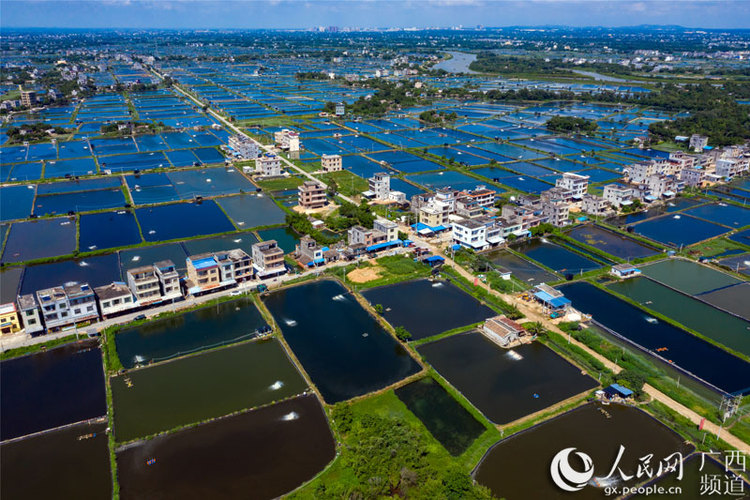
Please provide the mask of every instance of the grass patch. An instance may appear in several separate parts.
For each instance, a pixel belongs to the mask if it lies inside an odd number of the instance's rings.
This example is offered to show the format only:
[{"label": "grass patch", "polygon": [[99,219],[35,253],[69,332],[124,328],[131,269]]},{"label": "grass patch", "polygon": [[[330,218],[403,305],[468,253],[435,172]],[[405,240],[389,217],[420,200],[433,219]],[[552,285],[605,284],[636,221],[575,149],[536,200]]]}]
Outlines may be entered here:
[{"label": "grass patch", "polygon": [[354,403],[340,403],[331,410],[331,420],[341,439],[341,451],[335,462],[322,474],[288,498],[379,498],[389,496],[398,496],[424,498],[492,498],[487,489],[473,484],[469,475],[471,468],[462,458],[469,454],[476,455],[475,446],[484,449],[496,440],[497,431],[489,430],[479,437],[464,454],[454,459],[427,430],[419,419],[411,413],[391,390]]},{"label": "grass patch", "polygon": [[338,187],[338,192],[346,196],[355,196],[368,189],[369,187],[368,181],[346,170],[335,172],[317,176],[326,184],[330,184],[333,179]]},{"label": "grass patch", "polygon": [[303,180],[296,176],[292,175],[292,176],[275,179],[263,180],[254,181],[264,190],[267,191],[279,191],[295,189],[304,182]]},{"label": "grass patch", "polygon": [[[377,279],[363,283],[356,284],[355,287],[360,290],[395,283],[412,279],[428,277],[431,272],[430,268],[423,263],[414,261],[411,257],[404,255],[390,256],[382,257],[371,263],[360,264],[360,268],[367,266],[377,266],[379,276]],[[358,267],[354,265],[344,268],[346,274]],[[341,270],[332,269],[331,274],[338,276]]]},{"label": "grass patch", "polygon": [[74,334],[65,337],[27,346],[7,350],[0,353],[0,360],[4,360],[22,356],[38,352],[56,347],[65,344],[73,342],[86,337],[86,335],[80,334]]}]

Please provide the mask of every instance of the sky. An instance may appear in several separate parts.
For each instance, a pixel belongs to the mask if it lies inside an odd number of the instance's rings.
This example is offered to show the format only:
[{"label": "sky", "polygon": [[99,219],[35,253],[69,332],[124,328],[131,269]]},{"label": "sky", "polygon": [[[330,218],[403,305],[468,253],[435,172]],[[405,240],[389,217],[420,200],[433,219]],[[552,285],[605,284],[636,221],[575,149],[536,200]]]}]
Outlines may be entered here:
[{"label": "sky", "polygon": [[493,26],[539,26],[543,25],[594,26],[677,25],[696,28],[750,28],[750,0],[723,0],[719,1],[677,0],[477,0],[100,0],[90,1],[68,0],[1,0],[0,5],[0,27],[93,28],[196,28],[271,29],[308,28],[319,26],[368,27]]}]

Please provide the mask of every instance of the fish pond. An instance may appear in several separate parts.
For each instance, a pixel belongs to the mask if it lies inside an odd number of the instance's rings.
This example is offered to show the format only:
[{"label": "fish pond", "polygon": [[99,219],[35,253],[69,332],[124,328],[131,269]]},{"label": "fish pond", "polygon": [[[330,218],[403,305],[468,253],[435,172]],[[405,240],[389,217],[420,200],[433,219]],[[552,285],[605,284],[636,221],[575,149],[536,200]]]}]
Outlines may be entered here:
[{"label": "fish pond", "polygon": [[683,294],[644,277],[637,277],[632,279],[616,282],[608,286],[610,290],[625,296],[641,304],[647,308],[674,319],[684,326],[698,333],[738,352],[750,356],[750,322],[715,308],[688,295]]},{"label": "fish pond", "polygon": [[546,408],[597,386],[596,382],[576,367],[539,342],[523,345],[507,350],[499,347],[479,332],[474,331],[445,338],[419,347],[418,351],[451,385],[457,389],[493,423],[505,424]]},{"label": "fish pond", "polygon": [[567,249],[542,239],[536,239],[513,246],[513,249],[557,272],[568,274],[572,274],[584,272],[601,268],[601,264]]},{"label": "fish pond", "polygon": [[111,378],[114,407],[115,434],[118,441],[123,442],[252,407],[269,403],[303,392],[308,386],[287,356],[281,344],[275,339],[261,341],[254,341],[131,371]]},{"label": "fish pond", "polygon": [[658,254],[659,250],[645,245],[630,238],[602,228],[594,225],[584,225],[571,230],[567,235],[575,240],[598,249],[611,255],[617,257],[624,259],[642,258]]},{"label": "fish pond", "polygon": [[[16,441],[0,444],[0,475],[4,479],[0,483],[0,497],[7,499],[37,499],[46,498],[88,500],[98,500],[112,497],[112,482],[107,435],[105,431],[108,424],[104,423],[82,423]],[[85,470],[85,476],[80,475]]]},{"label": "fish pond", "polygon": [[496,250],[486,254],[494,266],[502,270],[510,271],[514,277],[521,281],[532,285],[536,285],[541,283],[557,281],[559,277],[537,265],[510,252],[505,250]]},{"label": "fish pond", "polygon": [[722,234],[728,232],[729,229],[710,222],[683,214],[670,214],[645,221],[634,226],[634,233],[669,246],[676,247],[688,246]]},{"label": "fish pond", "polygon": [[418,417],[428,430],[443,446],[451,455],[456,456],[461,454],[485,431],[485,427],[464,408],[438,383],[432,377],[426,377],[402,387],[394,391],[397,397],[406,405],[408,409]]},{"label": "fish pond", "polygon": [[2,263],[15,263],[70,254],[76,249],[76,226],[75,219],[66,218],[59,218],[21,222],[12,224],[4,248],[2,258]]},{"label": "fish pond", "polygon": [[116,452],[121,499],[157,498],[204,499],[226,499],[245,498],[272,499],[293,490],[319,473],[335,457],[335,444],[324,412],[314,395],[307,395],[163,436],[122,448]]},{"label": "fish pond", "polygon": [[118,355],[125,368],[156,362],[210,348],[252,338],[266,323],[250,297],[226,302],[163,319],[148,322],[133,328],[127,328],[116,333],[115,340]]},{"label": "fish pond", "polygon": [[0,362],[0,406],[3,414],[0,420],[0,440],[6,440],[105,415],[106,409],[104,378],[101,353],[94,341],[82,341],[46,351]]},{"label": "fish pond", "polygon": [[[604,327],[655,355],[658,355],[703,381],[725,392],[738,394],[750,392],[750,364],[743,360],[704,340],[670,324],[657,320],[638,308],[588,283],[578,282],[559,287],[565,296],[571,300],[574,307],[584,313],[592,314],[594,320]],[[657,353],[656,349],[667,348]]]},{"label": "fish pond", "polygon": [[423,339],[456,328],[476,323],[497,315],[494,311],[450,282],[421,279],[365,290],[362,294],[372,305],[380,304],[384,307],[383,316],[393,327],[402,326],[412,334],[413,339]]},{"label": "fish pond", "polygon": [[327,402],[334,403],[383,388],[419,371],[420,367],[396,339],[389,334],[378,321],[363,308],[346,288],[337,281],[323,280],[273,292],[264,302],[282,331],[285,339]]},{"label": "fish pond", "polygon": [[[481,484],[488,487],[496,497],[510,500],[569,498],[570,494],[563,491],[553,483],[550,473],[550,464],[557,453],[566,448],[573,447],[586,454],[592,459],[595,477],[605,477],[612,467],[621,445],[626,447],[619,464],[620,470],[629,475],[635,475],[640,457],[652,454],[656,463],[676,452],[687,453],[692,452],[692,446],[684,443],[681,437],[643,411],[630,406],[614,405],[603,406],[598,403],[590,403],[514,435],[497,443],[484,457],[474,472],[475,479]],[[576,498],[587,499],[606,498],[602,489],[589,485],[574,494]],[[581,463],[572,466],[581,471],[584,465],[576,455],[574,459]],[[618,486],[633,486],[636,481],[632,481]]]}]

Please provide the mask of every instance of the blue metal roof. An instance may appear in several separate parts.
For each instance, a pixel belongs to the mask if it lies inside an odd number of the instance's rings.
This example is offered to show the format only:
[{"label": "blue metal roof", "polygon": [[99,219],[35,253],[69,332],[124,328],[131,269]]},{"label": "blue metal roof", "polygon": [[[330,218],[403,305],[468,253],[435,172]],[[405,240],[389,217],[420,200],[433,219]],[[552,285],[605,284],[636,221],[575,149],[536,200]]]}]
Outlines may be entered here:
[{"label": "blue metal roof", "polygon": [[556,308],[571,304],[570,300],[564,297],[557,297],[553,298],[551,295],[546,292],[542,291],[534,292],[534,296],[541,301],[552,306]]},{"label": "blue metal roof", "polygon": [[402,241],[397,239],[398,240],[394,240],[386,242],[373,245],[366,247],[367,252],[368,251],[375,251],[387,248],[398,245],[402,245]]},{"label": "blue metal roof", "polygon": [[625,397],[631,396],[633,393],[633,391],[619,384],[615,383],[612,383],[608,388],[608,389],[612,389],[618,393],[622,396]]},{"label": "blue metal roof", "polygon": [[433,263],[431,262],[444,262],[445,259],[443,257],[439,256],[431,256],[427,258],[426,257],[425,262]]},{"label": "blue metal roof", "polygon": [[202,269],[212,267],[217,265],[216,261],[211,257],[207,257],[209,258],[205,258],[193,261],[193,265],[195,269]]}]

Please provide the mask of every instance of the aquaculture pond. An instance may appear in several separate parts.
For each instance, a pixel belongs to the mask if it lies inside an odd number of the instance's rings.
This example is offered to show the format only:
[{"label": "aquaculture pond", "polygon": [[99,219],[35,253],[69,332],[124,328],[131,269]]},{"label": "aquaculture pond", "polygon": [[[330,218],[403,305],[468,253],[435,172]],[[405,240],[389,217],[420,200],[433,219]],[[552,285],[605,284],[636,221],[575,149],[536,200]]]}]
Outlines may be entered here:
[{"label": "aquaculture pond", "polygon": [[29,217],[32,211],[35,194],[34,186],[14,185],[9,186],[0,187],[0,221],[7,221],[17,219],[23,219]]},{"label": "aquaculture pond", "polygon": [[445,378],[491,421],[498,424],[505,424],[546,408],[597,386],[596,382],[576,367],[539,342],[527,344],[508,350],[498,346],[479,332],[474,331],[449,337],[417,347],[420,354]]},{"label": "aquaculture pond", "polygon": [[521,243],[513,246],[513,250],[519,252],[553,270],[565,274],[575,274],[592,270],[599,269],[602,265],[594,261],[553,243],[550,243],[543,239],[535,239],[530,241]]},{"label": "aquaculture pond", "polygon": [[181,203],[155,206],[136,209],[136,214],[141,226],[143,236],[146,241],[153,242],[228,232],[236,229],[213,200],[208,200],[201,203]]},{"label": "aquaculture pond", "polygon": [[264,241],[273,240],[277,241],[278,246],[286,253],[290,253],[294,251],[299,241],[299,235],[294,230],[289,227],[280,227],[278,228],[267,229],[258,231],[259,238]]},{"label": "aquaculture pond", "polygon": [[104,378],[101,354],[95,341],[82,341],[46,351],[0,362],[0,405],[3,414],[0,420],[0,440],[5,440],[105,415],[106,409]]},{"label": "aquaculture pond", "polygon": [[67,282],[76,281],[80,283],[88,283],[92,288],[108,284],[120,280],[117,253],[88,257],[82,259],[68,260],[46,264],[40,264],[26,267],[23,276],[21,287],[21,294],[33,293],[38,290],[60,285]]},{"label": "aquaculture pond", "polygon": [[542,283],[559,280],[559,277],[537,265],[506,250],[496,250],[486,254],[494,266],[501,270],[510,271],[515,278],[530,285],[536,285]]},{"label": "aquaculture pond", "polygon": [[110,470],[108,439],[106,432],[107,422],[100,423],[82,423],[16,441],[0,444],[0,475],[3,479],[0,483],[0,496],[4,499],[39,499],[46,498],[88,500],[98,500],[112,497],[112,476]]},{"label": "aquaculture pond", "polygon": [[269,197],[261,195],[238,195],[218,199],[217,202],[238,227],[242,229],[279,224],[285,222],[285,212],[275,204],[273,200]]},{"label": "aquaculture pond", "polygon": [[275,339],[250,342],[131,371],[111,378],[114,407],[114,424],[117,441],[122,442],[253,407],[265,404],[298,394],[305,390],[307,385],[287,356],[281,344]]},{"label": "aquaculture pond", "polygon": [[105,212],[80,216],[79,247],[82,252],[127,246],[141,243],[141,238],[137,222],[133,213],[129,211],[120,211],[118,212]]},{"label": "aquaculture pond", "polygon": [[12,223],[4,248],[2,258],[2,263],[14,263],[32,260],[48,258],[72,253],[76,248],[76,224],[74,219],[65,217],[61,218]]},{"label": "aquaculture pond", "polygon": [[324,412],[314,395],[306,395],[252,411],[232,416],[121,448],[116,453],[121,499],[164,498],[197,499],[231,499],[242,498],[273,499],[290,491],[316,476],[335,456],[335,444]]},{"label": "aquaculture pond", "polygon": [[737,352],[750,356],[750,322],[715,308],[688,295],[683,294],[644,277],[637,277],[632,279],[616,282],[608,286],[608,288],[637,302],[647,308],[673,319],[682,325]]},{"label": "aquaculture pond", "polygon": [[245,251],[248,255],[252,255],[252,245],[259,240],[252,232],[244,232],[207,238],[184,241],[183,246],[189,255],[194,255],[203,253],[224,251],[239,248]]},{"label": "aquaculture pond", "polygon": [[697,295],[742,283],[742,280],[725,273],[695,262],[683,259],[667,259],[640,267],[643,274],[661,283],[690,295]]},{"label": "aquaculture pond", "polygon": [[[692,445],[686,444],[680,436],[646,413],[634,407],[614,404],[606,406],[596,403],[590,403],[498,442],[484,457],[474,472],[476,481],[490,488],[496,497],[511,500],[523,500],[535,498],[567,498],[571,495],[554,484],[550,474],[550,464],[557,453],[564,449],[573,447],[591,458],[594,471],[594,478],[602,478],[608,475],[622,444],[625,448],[618,466],[625,474],[635,476],[639,462],[639,458],[648,454],[653,454],[652,463],[657,463],[676,452],[685,454],[692,451]],[[603,489],[588,485],[574,494],[576,498],[587,499],[606,498]],[[583,462],[573,453],[571,465],[578,470],[583,470]],[[618,482],[617,486],[634,486],[636,480],[625,483]]]},{"label": "aquaculture pond", "polygon": [[659,253],[659,250],[643,244],[625,236],[602,228],[594,225],[585,225],[574,228],[567,235],[575,240],[598,249],[613,256],[628,260],[629,259],[648,257]]},{"label": "aquaculture pond", "polygon": [[464,408],[438,383],[432,377],[426,377],[395,390],[395,394],[407,407],[410,411],[416,415],[429,431],[446,449],[452,455],[457,456],[461,454],[485,431],[485,427]]},{"label": "aquaculture pond", "polygon": [[123,365],[127,368],[157,362],[198,351],[255,337],[257,333],[266,323],[250,297],[198,309],[187,313],[145,323],[136,327],[122,330],[115,335],[117,353]]},{"label": "aquaculture pond", "polygon": [[634,306],[588,283],[576,282],[559,288],[572,302],[573,307],[585,313],[592,314],[594,320],[609,330],[649,351],[653,355],[658,355],[696,377],[726,392],[741,394],[750,392],[750,364],[735,356],[681,329],[656,319]]},{"label": "aquaculture pond", "polygon": [[634,226],[634,232],[640,235],[669,246],[676,247],[688,246],[719,235],[728,232],[727,228],[707,221],[682,214],[670,214],[645,221]]},{"label": "aquaculture pond", "polygon": [[393,327],[402,326],[412,334],[413,339],[423,339],[456,328],[476,323],[497,315],[493,310],[448,281],[432,281],[425,278],[366,290],[362,294],[373,306],[379,304],[383,306],[383,316]]},{"label": "aquaculture pond", "polygon": [[419,371],[420,367],[401,345],[357,301],[355,297],[338,281],[323,280],[275,291],[264,301],[282,331],[286,340],[310,377],[328,403],[334,403],[380,389]]}]

